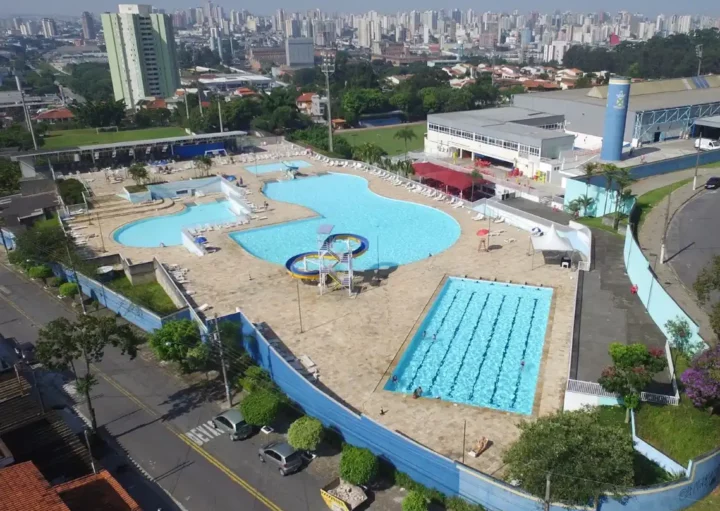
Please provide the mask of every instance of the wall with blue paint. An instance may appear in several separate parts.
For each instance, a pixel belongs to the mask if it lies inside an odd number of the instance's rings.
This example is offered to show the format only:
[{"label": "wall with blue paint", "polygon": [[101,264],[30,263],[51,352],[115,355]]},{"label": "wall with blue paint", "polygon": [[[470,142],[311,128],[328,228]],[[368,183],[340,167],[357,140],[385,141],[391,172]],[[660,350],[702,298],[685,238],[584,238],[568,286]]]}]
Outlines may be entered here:
[{"label": "wall with blue paint", "polygon": [[152,200],[152,194],[149,189],[145,191],[140,192],[136,192],[130,193],[127,189],[123,189],[125,193],[122,196],[134,204],[150,201]]},{"label": "wall with blue paint", "polygon": [[173,145],[172,149],[175,156],[182,158],[193,158],[199,156],[204,156],[207,151],[224,149],[225,147],[223,142],[217,142],[213,143],[209,143],[192,145]]},{"label": "wall with blue paint", "polygon": [[15,235],[11,232],[5,229],[2,229],[2,233],[4,238],[5,246],[8,250],[14,250],[15,248]]},{"label": "wall with blue paint", "polygon": [[[221,191],[221,178],[217,176],[173,182],[154,185],[148,185],[148,189],[151,193],[153,199],[170,198],[174,198],[180,196],[184,197],[191,196],[197,191],[205,193],[217,193]],[[178,195],[178,192],[186,191],[186,193]]]},{"label": "wall with blue paint", "polygon": [[[612,189],[608,191],[605,187],[604,178],[600,184],[601,179],[590,180],[590,184],[587,184],[585,180],[569,179],[566,183],[564,202],[565,208],[574,200],[586,195],[594,200],[593,205],[588,208],[587,212],[581,209],[578,216],[601,217],[615,212],[616,205],[617,191]],[[628,214],[632,205],[632,201],[627,201],[621,204],[621,213]]]},{"label": "wall with blue paint", "polygon": [[630,79],[622,77],[614,77],[609,80],[607,95],[607,101],[605,113],[601,159],[605,161],[620,161],[622,157],[622,151],[627,113],[630,96]]},{"label": "wall with blue paint", "polygon": [[699,327],[672,298],[665,290],[652,270],[648,261],[643,254],[633,235],[633,229],[627,229],[624,248],[624,260],[627,274],[630,280],[638,289],[637,294],[651,317],[661,331],[670,339],[670,335],[665,326],[667,321],[672,320],[684,319],[690,325],[691,337],[691,342],[699,347],[705,344],[699,333]]}]

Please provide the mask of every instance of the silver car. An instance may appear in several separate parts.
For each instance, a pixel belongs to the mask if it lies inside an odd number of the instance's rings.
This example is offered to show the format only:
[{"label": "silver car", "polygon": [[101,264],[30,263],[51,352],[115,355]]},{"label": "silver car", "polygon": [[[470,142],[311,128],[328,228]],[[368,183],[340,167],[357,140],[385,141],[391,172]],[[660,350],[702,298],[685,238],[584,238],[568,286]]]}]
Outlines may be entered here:
[{"label": "silver car", "polygon": [[212,422],[213,427],[229,434],[232,440],[242,440],[247,438],[253,434],[253,428],[244,419],[241,412],[236,409],[230,409],[214,418]]},{"label": "silver car", "polygon": [[300,453],[286,442],[273,442],[259,449],[259,457],[262,462],[270,461],[278,465],[279,472],[283,476],[296,472],[302,467],[303,461]]}]

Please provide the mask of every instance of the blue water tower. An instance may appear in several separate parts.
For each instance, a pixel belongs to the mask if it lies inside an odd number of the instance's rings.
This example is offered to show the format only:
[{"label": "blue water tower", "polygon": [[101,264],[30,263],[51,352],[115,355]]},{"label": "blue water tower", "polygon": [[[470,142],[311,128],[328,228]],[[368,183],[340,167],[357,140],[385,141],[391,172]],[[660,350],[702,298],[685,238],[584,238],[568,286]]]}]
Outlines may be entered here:
[{"label": "blue water tower", "polygon": [[630,79],[622,77],[612,77],[609,81],[601,155],[601,159],[605,161],[617,161],[621,160],[630,91]]}]

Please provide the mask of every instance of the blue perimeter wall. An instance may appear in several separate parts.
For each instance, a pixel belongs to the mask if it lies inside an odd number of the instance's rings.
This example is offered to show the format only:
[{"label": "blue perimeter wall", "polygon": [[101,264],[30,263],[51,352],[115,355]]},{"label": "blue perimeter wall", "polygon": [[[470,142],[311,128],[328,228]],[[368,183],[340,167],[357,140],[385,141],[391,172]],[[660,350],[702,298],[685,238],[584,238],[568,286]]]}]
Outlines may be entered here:
[{"label": "blue perimeter wall", "polygon": [[[391,463],[399,470],[406,473],[416,481],[449,495],[457,495],[484,506],[490,511],[536,511],[543,508],[542,501],[493,477],[481,473],[426,448],[400,433],[390,430],[369,418],[354,412],[322,391],[292,368],[271,346],[262,333],[240,312],[219,318],[219,321],[231,321],[241,325],[244,347],[257,363],[268,371],[280,388],[308,414],[319,419],[325,426],[340,432],[345,440],[354,445],[367,448]],[[634,491],[621,501],[608,499],[600,504],[598,511],[679,511],[709,494],[720,481],[720,449],[691,463],[690,477],[679,482]],[[553,504],[549,509],[556,511],[592,508],[579,508]]]},{"label": "blue perimeter wall", "polygon": [[223,142],[216,142],[214,143],[210,143],[191,145],[174,145],[172,149],[175,156],[186,158],[191,158],[205,155],[205,151],[224,149],[225,147]]}]

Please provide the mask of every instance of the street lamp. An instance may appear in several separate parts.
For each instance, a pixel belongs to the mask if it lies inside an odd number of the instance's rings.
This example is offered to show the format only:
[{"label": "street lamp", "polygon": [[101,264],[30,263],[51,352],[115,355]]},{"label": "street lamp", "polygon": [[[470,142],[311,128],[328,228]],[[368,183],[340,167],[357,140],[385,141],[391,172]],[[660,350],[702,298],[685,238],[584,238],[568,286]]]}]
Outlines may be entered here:
[{"label": "street lamp", "polygon": [[330,89],[329,80],[330,74],[334,73],[335,69],[335,53],[331,50],[325,50],[322,55],[321,71],[325,74],[326,80],[327,107],[328,121],[328,137],[329,135],[328,145],[329,151],[333,153],[333,137],[332,126],[331,103]]}]

